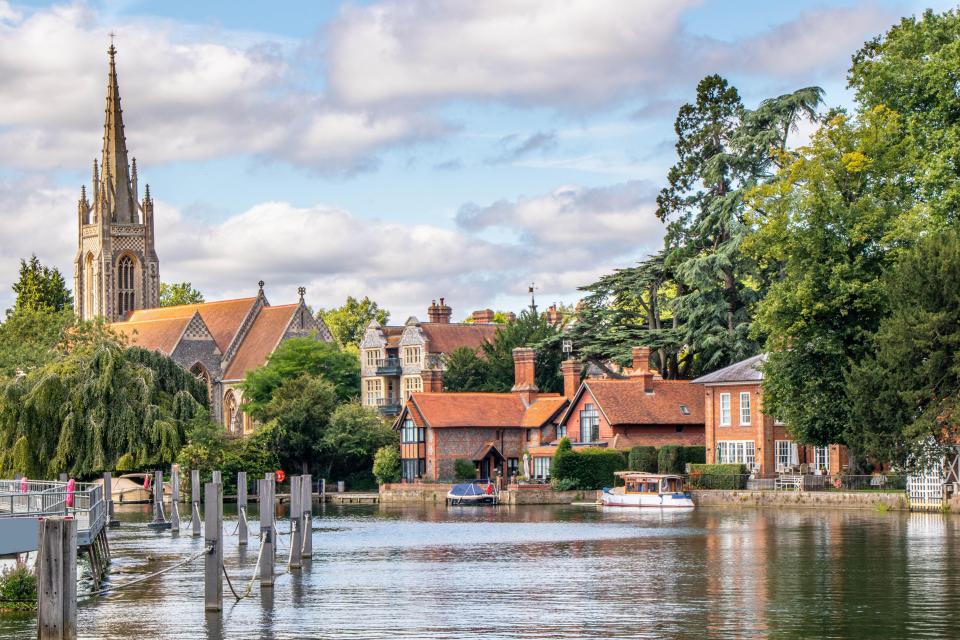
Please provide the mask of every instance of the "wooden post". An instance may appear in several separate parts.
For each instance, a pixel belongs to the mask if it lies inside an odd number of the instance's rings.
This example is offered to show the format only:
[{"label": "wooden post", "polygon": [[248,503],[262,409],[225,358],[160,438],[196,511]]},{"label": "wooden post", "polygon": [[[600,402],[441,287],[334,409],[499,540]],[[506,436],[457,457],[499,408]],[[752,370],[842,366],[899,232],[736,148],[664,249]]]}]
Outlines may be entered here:
[{"label": "wooden post", "polygon": [[104,499],[106,500],[107,510],[107,523],[109,527],[115,527],[119,526],[119,521],[115,519],[114,503],[112,496],[112,472],[105,472],[103,475],[103,479]]},{"label": "wooden post", "polygon": [[200,484],[200,471],[195,469],[191,471],[191,523],[191,531],[192,537],[200,537],[201,533],[200,528],[201,525],[199,512],[201,487]]},{"label": "wooden post", "polygon": [[223,592],[222,561],[223,556],[222,531],[222,485],[212,482],[205,484],[204,493],[204,544],[207,549],[213,548],[205,556],[204,574],[205,578],[205,611],[222,611]]},{"label": "wooden post", "polygon": [[175,464],[171,466],[171,530],[177,532],[180,530],[179,503],[180,497],[179,474],[179,466]]},{"label": "wooden post", "polygon": [[38,640],[72,640],[76,638],[76,570],[77,536],[76,521],[69,517],[51,517],[40,519],[38,529],[37,589],[38,601],[37,636]]},{"label": "wooden post", "polygon": [[312,557],[312,475],[306,474],[301,477],[301,506],[302,518],[301,522],[302,550],[302,556],[306,558]]},{"label": "wooden post", "polygon": [[266,474],[265,478],[259,481],[259,505],[261,540],[262,550],[260,563],[260,580],[261,588],[272,588],[274,580],[275,540],[275,531],[273,521],[273,500],[272,489],[269,476],[273,474]]},{"label": "wooden post", "polygon": [[242,471],[237,473],[237,501],[238,523],[238,546],[246,546],[248,542],[248,533],[246,513],[247,505],[247,473]]},{"label": "wooden post", "polygon": [[163,529],[170,528],[170,523],[166,520],[163,510],[163,472],[157,469],[154,474],[154,484],[153,488],[154,498],[154,520],[147,526],[153,529]]},{"label": "wooden post", "polygon": [[290,545],[289,568],[300,568],[302,555],[302,534],[300,525],[302,520],[302,510],[300,505],[302,493],[301,486],[301,476],[290,476],[290,497],[289,508],[290,532],[289,541]]},{"label": "wooden post", "polygon": [[214,470],[212,473],[212,482],[222,485],[222,472],[219,470]]}]

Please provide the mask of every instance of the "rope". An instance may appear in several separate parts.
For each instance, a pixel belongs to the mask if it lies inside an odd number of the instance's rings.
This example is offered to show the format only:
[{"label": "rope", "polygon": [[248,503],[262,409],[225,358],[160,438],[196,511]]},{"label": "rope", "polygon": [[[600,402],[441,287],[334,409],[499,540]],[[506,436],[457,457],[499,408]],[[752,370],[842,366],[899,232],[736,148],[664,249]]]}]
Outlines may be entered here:
[{"label": "rope", "polygon": [[243,598],[237,594],[233,587],[232,582],[226,570],[225,566],[221,561],[221,568],[231,592],[238,602]]},{"label": "rope", "polygon": [[[294,538],[293,534],[296,530],[296,520],[291,520],[291,528],[290,535],[291,535],[289,548],[290,552],[288,558],[288,568],[292,567],[291,566],[293,555],[295,551]],[[296,552],[298,553],[301,551],[297,548]]]},{"label": "rope", "polygon": [[107,586],[102,589],[77,595],[77,599],[102,595],[112,591],[118,591],[166,573],[183,566],[206,554],[212,553],[214,549],[212,545],[171,566],[145,576],[114,586]]}]

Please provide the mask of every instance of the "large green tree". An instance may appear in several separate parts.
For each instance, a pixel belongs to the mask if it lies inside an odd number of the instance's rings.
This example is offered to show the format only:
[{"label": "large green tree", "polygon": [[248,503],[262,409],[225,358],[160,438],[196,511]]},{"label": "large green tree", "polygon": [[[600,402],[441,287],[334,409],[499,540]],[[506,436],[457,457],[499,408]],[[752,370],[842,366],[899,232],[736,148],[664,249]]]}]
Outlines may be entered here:
[{"label": "large green tree", "polygon": [[322,437],[321,443],[327,466],[325,477],[332,477],[332,472],[339,471],[341,477],[360,471],[370,470],[373,464],[374,456],[379,449],[386,446],[397,447],[399,443],[399,434],[375,411],[356,402],[339,405],[331,416],[329,425]]},{"label": "large green tree", "polygon": [[371,320],[375,320],[382,325],[388,322],[390,315],[388,311],[379,307],[377,303],[368,297],[357,299],[349,295],[342,306],[327,310],[322,309],[317,313],[317,317],[323,320],[341,347],[351,346],[356,347],[362,340],[365,329]]},{"label": "large green tree", "polygon": [[72,308],[73,300],[70,292],[61,273],[56,268],[42,265],[35,254],[28,260],[21,259],[20,263],[18,280],[12,287],[16,295],[14,310],[49,311],[56,312]]},{"label": "large green tree", "polygon": [[76,325],[76,317],[71,308],[58,311],[25,307],[11,311],[0,325],[0,379],[23,372],[28,372],[54,359],[59,355],[58,346],[62,345],[69,329]]},{"label": "large green tree", "polygon": [[273,391],[269,401],[255,416],[266,423],[274,430],[273,447],[285,467],[306,472],[320,462],[323,454],[323,438],[329,426],[331,417],[337,405],[337,391],[335,385],[322,376],[304,373],[296,377],[283,380]]},{"label": "large green tree", "polygon": [[198,290],[193,288],[191,282],[169,283],[160,283],[160,307],[166,307],[201,303],[205,302],[203,294]]}]

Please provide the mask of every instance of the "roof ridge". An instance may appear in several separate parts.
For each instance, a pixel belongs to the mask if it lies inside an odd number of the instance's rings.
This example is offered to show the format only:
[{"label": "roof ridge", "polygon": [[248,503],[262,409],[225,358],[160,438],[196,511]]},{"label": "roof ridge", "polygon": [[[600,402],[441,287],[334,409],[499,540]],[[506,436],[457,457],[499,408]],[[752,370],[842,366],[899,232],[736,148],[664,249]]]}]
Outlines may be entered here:
[{"label": "roof ridge", "polygon": [[191,303],[179,305],[175,305],[164,307],[156,307],[148,309],[140,309],[136,311],[149,311],[168,310],[185,309],[191,307],[197,307],[207,305],[214,305],[235,302],[256,300],[256,296],[250,297],[243,297],[223,300],[207,301],[196,303]]}]

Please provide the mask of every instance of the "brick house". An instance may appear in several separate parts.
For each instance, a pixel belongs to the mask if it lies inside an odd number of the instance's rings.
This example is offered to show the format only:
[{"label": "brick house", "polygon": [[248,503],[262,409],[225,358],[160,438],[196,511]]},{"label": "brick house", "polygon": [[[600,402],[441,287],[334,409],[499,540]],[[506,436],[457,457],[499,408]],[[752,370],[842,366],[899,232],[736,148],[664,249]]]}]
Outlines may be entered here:
[{"label": "brick house", "polygon": [[374,320],[369,323],[360,346],[361,381],[361,401],[364,405],[378,408],[383,415],[396,416],[412,393],[424,390],[422,370],[444,370],[444,356],[461,347],[476,349],[493,338],[498,326],[493,323],[494,312],[488,309],[474,312],[471,323],[451,323],[452,309],[441,297],[438,304],[435,299],[428,309],[428,322],[421,322],[413,316],[402,326],[383,326]]},{"label": "brick house", "polygon": [[789,435],[785,425],[763,412],[762,367],[767,354],[760,354],[696,379],[693,383],[705,386],[706,450],[706,463],[742,463],[761,474],[772,474],[796,465],[808,464],[812,469],[837,474],[846,468],[848,459],[846,446],[836,444],[823,447],[799,446]]}]

